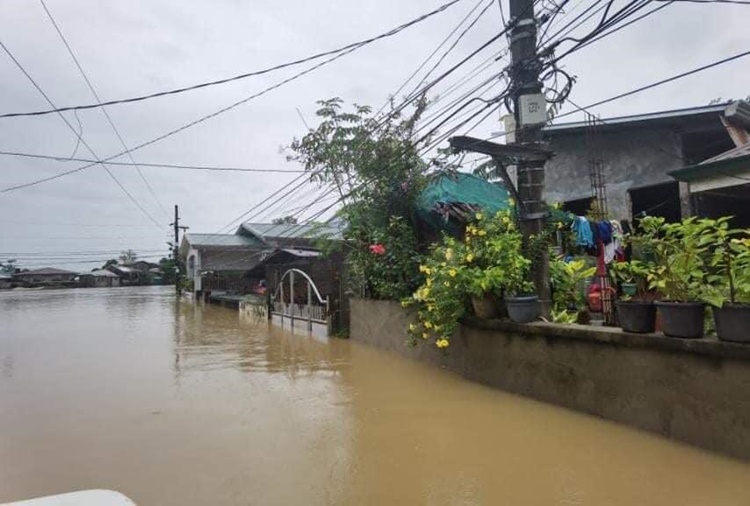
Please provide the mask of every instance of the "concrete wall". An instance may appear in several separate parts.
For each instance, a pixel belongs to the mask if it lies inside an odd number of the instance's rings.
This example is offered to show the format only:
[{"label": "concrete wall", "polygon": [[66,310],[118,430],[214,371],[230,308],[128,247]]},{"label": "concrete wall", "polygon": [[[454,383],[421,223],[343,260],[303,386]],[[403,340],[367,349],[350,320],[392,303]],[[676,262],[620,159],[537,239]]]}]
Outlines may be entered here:
[{"label": "concrete wall", "polygon": [[425,362],[449,368],[469,379],[515,393],[620,422],[728,455],[750,460],[750,346],[720,342],[715,340],[684,340],[654,335],[628,335],[616,329],[545,324],[522,325],[496,320],[468,319],[451,342],[448,355],[444,355],[431,345],[407,346],[406,326],[412,321],[410,314],[396,303],[383,301],[351,300],[351,338]]},{"label": "concrete wall", "polygon": [[[598,146],[603,161],[604,175],[606,181],[608,206],[611,216],[616,219],[630,219],[627,190],[636,187],[674,181],[666,172],[683,167],[681,156],[682,147],[680,137],[669,130],[623,131],[598,134]],[[550,148],[556,155],[546,164],[546,201],[552,203],[591,197],[591,186],[589,172],[589,152],[584,131],[573,134],[557,134],[553,137],[549,135]]]}]

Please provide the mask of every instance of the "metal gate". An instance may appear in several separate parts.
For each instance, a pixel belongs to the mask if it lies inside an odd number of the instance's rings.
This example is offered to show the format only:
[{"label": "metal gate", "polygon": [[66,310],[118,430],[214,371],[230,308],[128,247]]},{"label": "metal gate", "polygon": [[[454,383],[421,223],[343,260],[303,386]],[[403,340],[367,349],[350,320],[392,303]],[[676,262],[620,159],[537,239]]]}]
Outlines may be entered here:
[{"label": "metal gate", "polygon": [[314,282],[308,274],[301,270],[292,268],[288,270],[282,275],[270,302],[270,316],[271,324],[294,332],[304,332],[321,337],[328,337],[330,333],[330,324],[329,297],[323,298]]}]

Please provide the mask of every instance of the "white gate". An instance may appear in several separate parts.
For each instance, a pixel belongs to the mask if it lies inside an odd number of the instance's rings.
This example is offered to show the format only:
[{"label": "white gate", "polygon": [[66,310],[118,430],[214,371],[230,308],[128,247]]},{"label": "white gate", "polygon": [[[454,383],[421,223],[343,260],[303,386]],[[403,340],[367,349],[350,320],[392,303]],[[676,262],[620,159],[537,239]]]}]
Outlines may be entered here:
[{"label": "white gate", "polygon": [[271,300],[270,315],[272,324],[278,327],[298,332],[302,331],[320,337],[328,337],[330,325],[329,302],[328,297],[323,298],[314,282],[306,272],[294,268],[286,271],[282,276]]}]

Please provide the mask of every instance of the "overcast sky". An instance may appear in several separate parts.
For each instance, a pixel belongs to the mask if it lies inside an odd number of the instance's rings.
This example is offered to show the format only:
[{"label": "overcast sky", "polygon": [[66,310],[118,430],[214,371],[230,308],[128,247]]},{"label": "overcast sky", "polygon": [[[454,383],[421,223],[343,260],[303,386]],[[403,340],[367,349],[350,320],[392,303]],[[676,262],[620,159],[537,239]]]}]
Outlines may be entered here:
[{"label": "overcast sky", "polygon": [[[444,0],[327,0],[309,1],[167,0],[45,0],[49,8],[102,99],[113,100],[226,77],[292,60],[379,34],[439,6]],[[155,227],[101,168],[97,166],[54,181],[0,195],[0,262],[14,252],[25,267],[56,266],[87,271],[122,249],[132,248],[146,257],[166,251],[173,204],[179,204],[183,220],[195,232],[215,232],[292,179],[296,174],[205,172],[145,167],[141,170],[157,196],[156,200],[133,167],[111,166],[112,172],[162,227]],[[132,154],[138,162],[286,169],[300,168],[286,161],[282,148],[306,130],[300,115],[313,126],[316,100],[338,96],[347,101],[379,107],[478,2],[463,0],[450,9],[391,38],[367,46],[262,97]],[[570,98],[577,104],[586,105],[750,48],[750,5],[676,3],[564,60],[566,71],[579,77]],[[0,38],[57,106],[85,104],[95,101],[38,0],[3,0],[0,4]],[[220,86],[134,104],[112,106],[107,109],[128,146],[137,145],[248,96],[307,67],[303,66]],[[597,108],[601,117],[705,105],[714,98],[738,98],[750,95],[750,59],[745,59]],[[76,137],[56,114],[34,118],[0,119],[0,150],[70,157],[76,145]],[[6,54],[0,50],[0,113],[46,109],[48,104]],[[74,168],[81,164],[0,156],[0,187],[4,188]],[[121,152],[123,148],[100,110],[79,112],[85,140],[101,158]],[[501,26],[499,8],[494,4],[440,67],[444,70],[497,33]],[[280,207],[256,217],[255,221],[268,221],[316,197],[312,187]],[[483,138],[500,129],[499,115],[494,115],[471,134]],[[583,10],[593,0],[571,0],[569,17],[561,16],[560,24]],[[471,62],[476,64],[507,45],[502,39]],[[76,156],[89,159],[93,155],[80,145]],[[78,262],[71,261],[70,252],[83,253]],[[467,65],[455,78],[465,76],[473,65]],[[65,113],[72,125],[79,126],[73,114]],[[505,64],[499,61],[485,75]],[[437,92],[456,81],[447,80]]]}]

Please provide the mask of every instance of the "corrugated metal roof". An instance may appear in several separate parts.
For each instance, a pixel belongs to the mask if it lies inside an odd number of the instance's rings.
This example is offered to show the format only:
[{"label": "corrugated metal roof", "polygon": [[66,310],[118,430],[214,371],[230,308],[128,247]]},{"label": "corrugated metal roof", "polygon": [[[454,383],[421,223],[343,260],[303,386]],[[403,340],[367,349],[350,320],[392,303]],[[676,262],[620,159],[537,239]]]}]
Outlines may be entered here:
[{"label": "corrugated metal roof", "polygon": [[[721,104],[681,109],[642,114],[600,119],[597,121],[602,126],[619,125],[651,121],[675,119],[692,116],[697,116],[707,114],[721,114],[731,102],[727,102]],[[576,122],[563,123],[546,126],[541,130],[546,133],[552,133],[587,128],[586,122],[580,121]]]},{"label": "corrugated metal roof", "polygon": [[99,269],[90,272],[81,274],[81,276],[107,277],[111,277],[114,278],[118,277],[117,274],[105,269]]},{"label": "corrugated metal roof", "polygon": [[[750,143],[744,145],[725,152],[698,164],[671,171],[667,173],[678,181],[693,181],[703,179],[710,179],[715,177],[730,176],[739,173],[746,173],[750,168]],[[743,178],[738,178],[739,184]]]},{"label": "corrugated metal roof", "polygon": [[313,223],[305,224],[278,224],[256,223],[243,223],[238,230],[238,234],[244,230],[258,237],[262,237],[264,240],[273,239],[307,239],[324,238],[336,240],[343,239],[342,229],[338,226],[326,223],[322,224]]},{"label": "corrugated metal roof", "polygon": [[255,238],[251,237],[234,234],[210,234],[190,233],[185,235],[186,240],[194,247],[228,247],[251,248],[256,248],[264,246],[262,242]]},{"label": "corrugated metal roof", "polygon": [[17,274],[14,276],[21,276],[44,275],[76,275],[79,273],[72,271],[65,270],[54,268],[41,268]]}]

